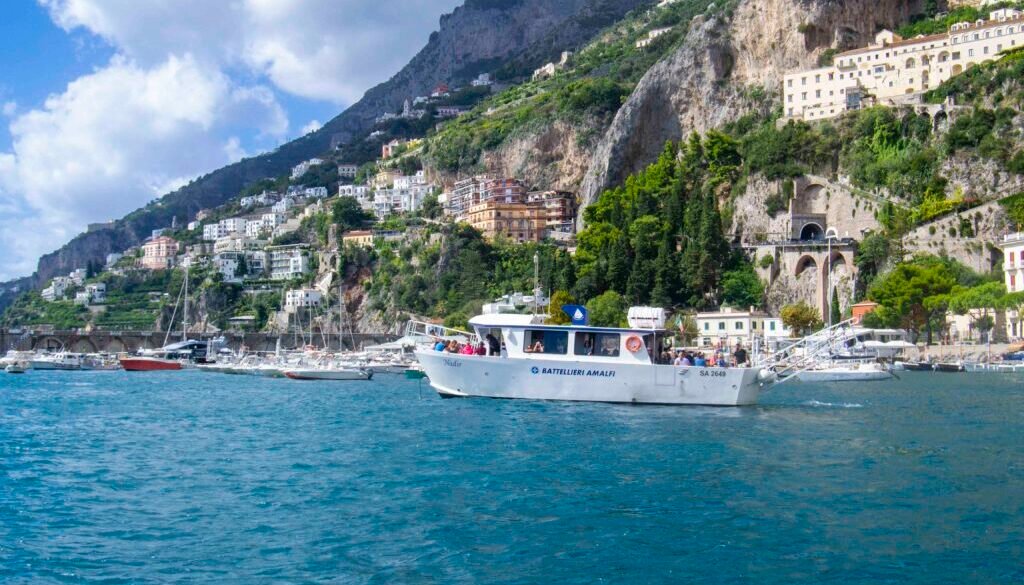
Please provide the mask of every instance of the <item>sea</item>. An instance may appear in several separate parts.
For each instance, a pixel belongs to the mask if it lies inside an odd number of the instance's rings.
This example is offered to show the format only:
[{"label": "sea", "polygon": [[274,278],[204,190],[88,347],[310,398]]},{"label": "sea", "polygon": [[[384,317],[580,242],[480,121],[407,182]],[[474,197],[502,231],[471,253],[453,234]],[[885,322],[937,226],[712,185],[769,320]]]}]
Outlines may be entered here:
[{"label": "sea", "polygon": [[439,398],[426,383],[383,374],[368,382],[302,382],[205,373],[33,372],[20,376],[0,374],[0,583],[506,583],[510,584],[673,583],[1024,583],[1024,376],[904,373],[898,381],[826,385],[786,384],[767,392],[757,408],[703,408]]}]

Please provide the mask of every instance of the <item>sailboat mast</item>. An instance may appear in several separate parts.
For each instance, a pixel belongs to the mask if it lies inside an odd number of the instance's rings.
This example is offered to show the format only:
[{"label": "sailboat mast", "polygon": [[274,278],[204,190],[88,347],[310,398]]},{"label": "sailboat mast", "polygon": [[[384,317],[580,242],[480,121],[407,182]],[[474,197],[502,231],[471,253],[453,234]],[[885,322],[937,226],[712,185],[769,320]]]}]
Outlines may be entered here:
[{"label": "sailboat mast", "polygon": [[188,320],[189,304],[189,294],[188,290],[189,280],[189,264],[186,264],[184,278],[184,303],[183,324],[182,341],[187,341]]}]

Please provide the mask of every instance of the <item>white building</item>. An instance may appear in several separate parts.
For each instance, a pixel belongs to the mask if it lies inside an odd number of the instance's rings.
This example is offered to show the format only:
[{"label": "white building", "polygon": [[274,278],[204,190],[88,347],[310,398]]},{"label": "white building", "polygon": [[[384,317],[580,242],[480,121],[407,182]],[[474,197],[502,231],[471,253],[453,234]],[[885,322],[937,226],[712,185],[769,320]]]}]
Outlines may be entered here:
[{"label": "white building", "polygon": [[353,197],[360,201],[366,200],[369,196],[370,190],[368,186],[362,185],[339,185],[338,197]]},{"label": "white building", "polygon": [[717,312],[698,313],[696,317],[698,329],[698,340],[701,347],[734,347],[738,342],[749,348],[754,337],[764,336],[766,320],[770,317],[765,313],[752,309],[745,311],[738,310],[724,306]]},{"label": "white building", "polygon": [[305,275],[309,268],[309,260],[306,245],[296,245],[271,247],[267,249],[270,274],[270,278],[274,280],[287,280]]},{"label": "white building", "polygon": [[835,55],[833,65],[785,75],[783,80],[784,110],[787,117],[814,120],[834,117],[846,111],[859,109],[868,93],[881,103],[894,103],[933,88],[973,66],[996,59],[1001,52],[1024,46],[1024,19],[1017,10],[1005,9],[991,12],[989,20],[954,25],[945,33],[905,40],[890,31],[879,32],[873,45]]},{"label": "white building", "polygon": [[197,221],[192,221],[187,224],[187,229],[188,231],[192,231],[197,230],[201,226],[201,222]]},{"label": "white building", "polygon": [[266,241],[248,237],[240,234],[227,236],[216,241],[213,246],[212,252],[215,254],[226,252],[260,250],[266,246]]},{"label": "white building", "polygon": [[106,302],[106,287],[105,283],[93,283],[85,286],[85,290],[76,293],[74,304],[81,305],[102,304]]},{"label": "white building", "polygon": [[278,199],[279,195],[268,191],[264,191],[258,195],[242,197],[239,204],[243,207],[250,207],[259,205],[263,206],[270,205]]},{"label": "white building", "polygon": [[219,223],[215,223],[213,224],[208,224],[203,226],[203,239],[207,241],[216,241],[228,235],[223,226]]},{"label": "white building", "polygon": [[246,230],[247,219],[243,218],[228,218],[219,222],[226,234],[244,234]]},{"label": "white building", "polygon": [[308,198],[319,199],[328,197],[328,192],[327,188],[322,186],[312,187],[305,188],[302,192],[303,197]]},{"label": "white building", "polygon": [[293,289],[286,291],[284,307],[285,311],[290,313],[294,313],[303,308],[317,307],[321,305],[324,297],[320,291],[313,289]]},{"label": "white building", "polygon": [[471,85],[474,87],[484,87],[493,85],[493,82],[489,73],[481,73],[478,77],[471,81]]},{"label": "white building", "polygon": [[314,158],[307,161],[305,161],[293,167],[291,174],[291,179],[295,180],[301,177],[313,167],[323,164],[323,160],[318,158]]},{"label": "white building", "polygon": [[87,276],[87,270],[80,268],[81,269],[76,269],[69,273],[69,277],[74,284],[80,287],[84,282]]},{"label": "white building", "polygon": [[64,299],[68,288],[74,287],[74,282],[68,277],[54,277],[49,286],[41,292],[42,298],[51,302]]},{"label": "white building", "polygon": [[[1024,291],[1024,231],[1006,235],[1000,244],[1004,257],[1003,265],[1005,285],[1007,292],[1011,293]],[[1007,310],[1006,317],[1007,336],[1011,340],[1024,339],[1024,321],[1021,314],[1015,310]]]},{"label": "white building", "polygon": [[293,199],[290,197],[284,197],[279,201],[272,206],[272,211],[276,213],[286,214],[289,210],[293,208],[295,204]]}]

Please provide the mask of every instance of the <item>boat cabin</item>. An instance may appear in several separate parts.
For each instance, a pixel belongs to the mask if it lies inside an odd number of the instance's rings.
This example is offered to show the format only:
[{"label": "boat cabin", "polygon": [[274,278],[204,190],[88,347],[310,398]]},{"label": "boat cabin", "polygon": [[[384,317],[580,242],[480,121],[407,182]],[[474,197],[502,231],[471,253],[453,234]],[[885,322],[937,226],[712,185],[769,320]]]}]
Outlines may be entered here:
[{"label": "boat cabin", "polygon": [[499,355],[504,358],[515,359],[527,359],[538,357],[548,360],[651,364],[656,363],[666,336],[664,329],[623,328],[609,328],[569,325],[549,325],[534,322],[534,316],[514,314],[489,314],[475,317],[470,320],[470,325],[488,350],[488,355]]}]

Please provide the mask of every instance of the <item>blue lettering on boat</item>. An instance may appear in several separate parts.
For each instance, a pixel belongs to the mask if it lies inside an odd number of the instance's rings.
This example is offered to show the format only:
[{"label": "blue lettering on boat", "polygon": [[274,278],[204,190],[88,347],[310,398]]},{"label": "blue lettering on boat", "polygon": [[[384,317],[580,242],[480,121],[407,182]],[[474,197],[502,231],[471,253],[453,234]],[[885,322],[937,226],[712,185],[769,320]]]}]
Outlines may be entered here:
[{"label": "blue lettering on boat", "polygon": [[546,368],[542,369],[540,373],[544,375],[572,376],[577,377],[615,377],[616,373],[614,370],[590,370],[580,369],[558,368]]},{"label": "blue lettering on boat", "polygon": [[448,359],[450,358],[444,358],[443,361],[444,365],[448,367],[458,368],[462,366],[462,362],[458,360]]}]

